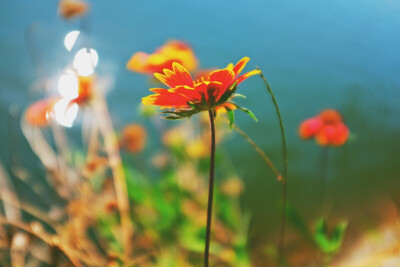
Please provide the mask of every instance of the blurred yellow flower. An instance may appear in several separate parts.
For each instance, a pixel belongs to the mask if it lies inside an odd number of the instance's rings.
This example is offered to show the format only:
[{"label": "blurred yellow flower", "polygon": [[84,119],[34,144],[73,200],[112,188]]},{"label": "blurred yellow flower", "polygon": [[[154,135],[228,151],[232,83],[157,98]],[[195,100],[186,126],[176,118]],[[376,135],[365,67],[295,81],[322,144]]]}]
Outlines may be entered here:
[{"label": "blurred yellow flower", "polygon": [[155,73],[163,73],[163,69],[172,69],[172,62],[177,62],[184,66],[188,71],[192,71],[197,68],[197,59],[191,47],[185,42],[176,40],[173,40],[168,42],[164,45],[156,50],[154,53],[150,54],[143,52],[138,52],[134,54],[127,63],[127,69],[137,72],[145,74],[151,75]]},{"label": "blurred yellow flower", "polygon": [[225,194],[230,196],[235,197],[239,196],[243,191],[244,189],[244,185],[242,181],[238,178],[231,178],[227,180],[223,182],[223,183],[221,186],[221,192]]},{"label": "blurred yellow flower", "polygon": [[201,138],[197,138],[197,139],[191,142],[189,142],[186,146],[186,152],[189,157],[194,158],[200,158],[207,157],[209,152],[208,147],[208,146],[205,142],[205,140]]}]

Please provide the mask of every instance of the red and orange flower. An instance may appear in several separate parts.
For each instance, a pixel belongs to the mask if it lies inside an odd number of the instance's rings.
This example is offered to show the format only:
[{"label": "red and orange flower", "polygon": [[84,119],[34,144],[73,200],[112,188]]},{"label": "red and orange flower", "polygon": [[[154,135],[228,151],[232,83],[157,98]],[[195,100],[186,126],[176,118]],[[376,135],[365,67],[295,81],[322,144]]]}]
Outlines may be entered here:
[{"label": "red and orange flower", "polygon": [[349,136],[349,129],[344,123],[340,114],[336,110],[328,109],[323,111],[315,117],[307,119],[300,124],[299,131],[300,136],[304,139],[309,139],[314,137],[317,143],[322,146],[340,146],[344,144],[347,140]]},{"label": "red and orange flower", "polygon": [[243,108],[232,102],[232,99],[239,95],[235,94],[238,85],[249,77],[260,73],[260,70],[253,70],[240,76],[239,75],[249,60],[246,56],[235,65],[229,64],[226,68],[214,71],[209,75],[208,79],[202,79],[199,81],[194,81],[188,71],[178,62],[174,62],[171,69],[164,69],[163,74],[155,73],[154,76],[163,83],[171,88],[170,89],[158,88],[149,89],[156,94],[142,98],[142,103],[146,105],[155,105],[170,109],[169,111],[162,112],[168,114],[167,119],[179,119],[191,116],[199,112],[209,110],[215,110],[223,107],[228,112],[231,122],[233,122],[233,114],[232,110],[237,108],[244,111],[255,118],[253,114],[248,110]]},{"label": "red and orange flower", "polygon": [[137,72],[151,75],[154,73],[163,73],[163,69],[172,69],[173,62],[177,62],[183,66],[189,71],[192,71],[197,68],[198,62],[196,57],[192,49],[189,45],[181,41],[173,40],[168,42],[163,46],[157,49],[154,53],[150,54],[143,52],[138,52],[133,55],[130,59],[127,64],[127,69]]}]

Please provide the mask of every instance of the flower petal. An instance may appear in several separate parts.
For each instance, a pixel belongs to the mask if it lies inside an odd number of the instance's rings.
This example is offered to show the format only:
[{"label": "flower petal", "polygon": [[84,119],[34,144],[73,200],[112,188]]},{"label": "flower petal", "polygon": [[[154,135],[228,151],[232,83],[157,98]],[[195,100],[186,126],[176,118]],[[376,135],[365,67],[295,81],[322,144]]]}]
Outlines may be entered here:
[{"label": "flower petal", "polygon": [[237,77],[246,65],[247,63],[250,59],[251,58],[246,57],[242,58],[233,68],[234,73],[235,72],[236,77]]},{"label": "flower petal", "polygon": [[325,110],[324,110],[318,115],[324,123],[336,124],[341,122],[342,118],[340,114],[340,113],[335,110],[331,109],[327,109]]},{"label": "flower petal", "polygon": [[220,82],[222,88],[227,88],[233,81],[235,77],[235,73],[231,70],[225,69],[221,69],[223,70],[219,70],[213,71],[210,75],[209,81],[212,82]]},{"label": "flower petal", "polygon": [[347,140],[348,138],[350,133],[348,128],[347,127],[344,123],[341,122],[335,126],[336,133],[334,138],[331,140],[332,145],[336,146],[340,146],[344,144]]},{"label": "flower petal", "polygon": [[201,94],[197,91],[190,87],[186,86],[177,86],[177,87],[170,89],[167,91],[183,95],[184,96],[189,100],[192,101],[201,100]]},{"label": "flower petal", "polygon": [[315,117],[313,118],[309,118],[302,122],[299,128],[299,133],[300,137],[304,139],[308,139],[316,135],[320,130],[323,126],[323,122],[319,117]]},{"label": "flower petal", "polygon": [[[206,101],[209,101],[210,97],[214,97],[214,101],[217,102],[218,100],[218,95],[220,95],[219,91],[220,93],[222,86],[223,85],[219,82],[215,81],[209,82],[211,81],[206,81],[196,84],[194,89],[195,91],[200,93],[200,95],[204,95]],[[214,103],[208,103],[208,104],[212,105]],[[201,101],[201,98],[198,100]]]},{"label": "flower petal", "polygon": [[172,65],[172,70],[166,69],[164,69],[164,76],[163,74],[155,73],[154,76],[163,83],[172,88],[173,88],[180,85],[185,85],[191,87],[193,87],[193,83],[194,83],[188,71],[180,64],[176,62],[175,61]]},{"label": "flower petal", "polygon": [[188,99],[180,94],[170,92],[166,89],[159,88],[155,88],[151,90],[158,93],[142,98],[142,103],[145,105],[154,105],[170,107],[178,108],[179,107],[188,107]]},{"label": "flower petal", "polygon": [[258,70],[253,70],[251,71],[246,73],[242,75],[235,80],[237,83],[238,84],[239,84],[251,76],[259,74],[262,71]]}]

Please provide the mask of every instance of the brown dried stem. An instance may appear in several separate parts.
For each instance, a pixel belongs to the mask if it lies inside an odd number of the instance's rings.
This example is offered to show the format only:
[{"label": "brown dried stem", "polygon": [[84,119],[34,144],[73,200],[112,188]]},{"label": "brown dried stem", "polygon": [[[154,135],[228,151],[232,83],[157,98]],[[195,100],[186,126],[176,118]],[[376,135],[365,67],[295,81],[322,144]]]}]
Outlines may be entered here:
[{"label": "brown dried stem", "polygon": [[128,261],[132,246],[131,244],[132,240],[133,230],[131,225],[129,209],[129,200],[128,195],[125,175],[119,150],[119,146],[116,134],[114,130],[108,109],[104,98],[99,94],[93,100],[93,110],[96,116],[100,120],[97,124],[99,128],[100,132],[103,137],[106,151],[108,155],[109,163],[113,176],[119,212],[121,217],[121,238],[124,249],[124,261]]}]

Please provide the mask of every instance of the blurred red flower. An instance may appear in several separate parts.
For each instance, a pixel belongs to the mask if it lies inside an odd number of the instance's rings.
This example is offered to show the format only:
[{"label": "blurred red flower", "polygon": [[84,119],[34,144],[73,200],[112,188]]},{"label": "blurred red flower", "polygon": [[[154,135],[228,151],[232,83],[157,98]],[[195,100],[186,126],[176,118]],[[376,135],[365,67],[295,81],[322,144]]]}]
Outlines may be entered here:
[{"label": "blurred red flower", "polygon": [[344,123],[340,114],[336,110],[328,109],[323,111],[315,117],[307,119],[300,124],[299,131],[300,137],[304,139],[309,139],[314,137],[317,143],[322,146],[340,146],[344,144],[347,140],[349,136],[349,129]]}]

